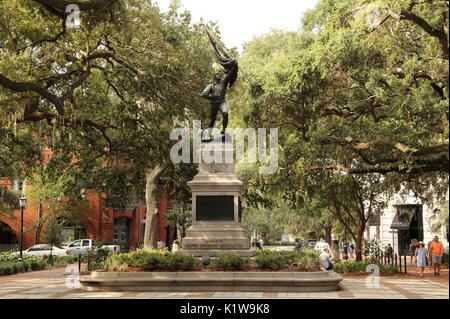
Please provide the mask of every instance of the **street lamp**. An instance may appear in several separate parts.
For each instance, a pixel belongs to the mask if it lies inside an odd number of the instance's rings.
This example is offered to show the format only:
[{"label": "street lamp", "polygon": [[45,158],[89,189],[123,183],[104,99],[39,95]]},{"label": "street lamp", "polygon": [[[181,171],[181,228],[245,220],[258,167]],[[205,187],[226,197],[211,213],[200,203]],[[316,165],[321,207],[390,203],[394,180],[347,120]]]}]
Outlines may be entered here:
[{"label": "street lamp", "polygon": [[23,211],[26,205],[26,197],[25,197],[22,195],[19,199],[19,203],[21,210],[21,220],[20,239],[20,254],[19,261],[22,261],[23,253]]}]

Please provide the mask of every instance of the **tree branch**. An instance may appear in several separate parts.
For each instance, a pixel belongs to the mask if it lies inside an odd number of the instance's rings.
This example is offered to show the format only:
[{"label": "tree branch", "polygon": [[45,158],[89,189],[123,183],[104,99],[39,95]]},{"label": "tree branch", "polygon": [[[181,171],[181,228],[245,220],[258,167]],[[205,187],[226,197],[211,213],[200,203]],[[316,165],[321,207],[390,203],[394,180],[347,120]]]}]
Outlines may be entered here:
[{"label": "tree branch", "polygon": [[432,27],[429,23],[419,16],[409,11],[402,9],[399,14],[391,12],[391,15],[401,20],[405,20],[413,22],[421,28],[428,34],[433,37],[435,37],[439,40],[441,55],[443,59],[449,60],[449,48],[447,36],[446,32],[442,29],[436,29]]},{"label": "tree branch", "polygon": [[76,0],[78,1],[70,0],[69,1],[63,0],[34,0],[32,1],[42,4],[45,8],[50,8],[58,12],[65,12],[67,6],[71,4],[77,5],[81,11],[92,10],[100,10],[117,1],[118,0]]},{"label": "tree branch", "polygon": [[54,105],[61,116],[64,116],[64,102],[59,98],[53,94],[36,84],[28,82],[16,82],[9,79],[0,74],[0,85],[15,92],[34,92],[38,94],[42,97],[46,99]]}]

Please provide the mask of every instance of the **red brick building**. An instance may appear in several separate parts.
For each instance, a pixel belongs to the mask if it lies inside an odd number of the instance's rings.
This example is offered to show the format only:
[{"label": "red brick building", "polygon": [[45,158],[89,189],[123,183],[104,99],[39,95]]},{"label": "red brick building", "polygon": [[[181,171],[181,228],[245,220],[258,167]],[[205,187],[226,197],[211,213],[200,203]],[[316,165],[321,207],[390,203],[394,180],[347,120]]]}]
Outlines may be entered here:
[{"label": "red brick building", "polygon": [[[62,232],[65,242],[83,238],[98,240],[102,239],[120,245],[122,251],[134,250],[140,241],[143,241],[145,228],[146,207],[144,202],[136,198],[129,203],[124,211],[115,210],[115,209],[102,207],[102,200],[100,195],[86,191],[85,198],[89,203],[89,208],[81,212],[81,221],[80,225],[64,225]],[[41,205],[35,200],[28,199],[24,211],[24,249],[36,244],[42,243],[43,232],[33,226],[39,218],[46,214],[46,208]],[[3,214],[0,215],[0,244],[19,244],[20,238],[21,210],[15,210],[13,215]],[[160,192],[161,196],[158,201],[159,216],[158,223],[158,238],[164,242],[166,238],[166,222],[164,215],[167,210],[166,192],[163,188]],[[19,181],[13,181],[13,184],[8,178],[0,178],[0,184],[17,190],[24,189],[30,189],[32,185],[25,185]],[[50,149],[43,149],[44,165],[50,160],[52,154]],[[103,213],[106,210],[108,214]]]}]

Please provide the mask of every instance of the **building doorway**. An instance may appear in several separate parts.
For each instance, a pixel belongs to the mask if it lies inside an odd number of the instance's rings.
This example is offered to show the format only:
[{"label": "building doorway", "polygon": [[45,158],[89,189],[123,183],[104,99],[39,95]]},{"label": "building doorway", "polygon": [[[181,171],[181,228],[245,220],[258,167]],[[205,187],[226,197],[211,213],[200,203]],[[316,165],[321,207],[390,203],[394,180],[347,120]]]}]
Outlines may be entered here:
[{"label": "building doorway", "polygon": [[391,226],[392,229],[397,229],[398,237],[398,250],[400,255],[405,255],[409,254],[409,247],[412,240],[423,241],[423,218],[422,205],[397,205],[397,212],[394,218],[393,222]]},{"label": "building doorway", "polygon": [[17,247],[18,241],[15,232],[5,223],[0,221],[0,252],[7,251],[14,251]]},{"label": "building doorway", "polygon": [[129,227],[130,225],[129,218],[123,217],[119,217],[121,218],[115,218],[114,220],[113,237],[113,243],[120,246],[120,250],[123,254],[123,252],[128,252],[129,250],[129,232],[130,234]]}]

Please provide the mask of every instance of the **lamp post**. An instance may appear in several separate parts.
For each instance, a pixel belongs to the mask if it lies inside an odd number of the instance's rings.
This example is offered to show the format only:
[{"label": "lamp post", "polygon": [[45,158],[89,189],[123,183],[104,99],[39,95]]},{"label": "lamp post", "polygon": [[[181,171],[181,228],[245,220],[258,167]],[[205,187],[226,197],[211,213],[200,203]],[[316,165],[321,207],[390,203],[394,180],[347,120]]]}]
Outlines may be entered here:
[{"label": "lamp post", "polygon": [[20,239],[20,254],[19,261],[22,261],[23,259],[23,211],[26,205],[26,199],[23,195],[19,198],[19,202],[21,210],[21,220]]}]

